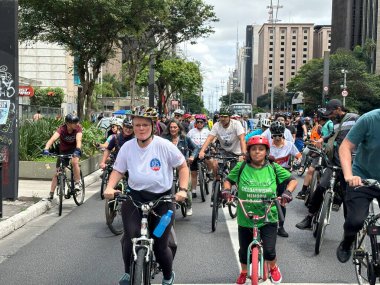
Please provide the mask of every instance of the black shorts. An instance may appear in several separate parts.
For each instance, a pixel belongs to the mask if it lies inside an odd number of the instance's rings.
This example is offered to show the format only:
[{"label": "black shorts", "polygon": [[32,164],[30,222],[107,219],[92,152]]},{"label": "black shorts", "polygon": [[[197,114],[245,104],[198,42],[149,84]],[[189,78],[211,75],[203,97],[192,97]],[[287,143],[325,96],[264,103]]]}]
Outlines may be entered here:
[{"label": "black shorts", "polygon": [[198,164],[199,160],[198,156],[196,156],[193,161],[190,165],[190,171],[197,171],[198,169]]},{"label": "black shorts", "polygon": [[[72,150],[63,152],[59,152],[60,155],[64,155],[73,154],[75,150],[74,149]],[[69,158],[65,158],[63,163],[65,167],[69,166],[70,162],[70,159]],[[57,168],[59,168],[60,164],[60,158],[57,158],[56,167]]]}]

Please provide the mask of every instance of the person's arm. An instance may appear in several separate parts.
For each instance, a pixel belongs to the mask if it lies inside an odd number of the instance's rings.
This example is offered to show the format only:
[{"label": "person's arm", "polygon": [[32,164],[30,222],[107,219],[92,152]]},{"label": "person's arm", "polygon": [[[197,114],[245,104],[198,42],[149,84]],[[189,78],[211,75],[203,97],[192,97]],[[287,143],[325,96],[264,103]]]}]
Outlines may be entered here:
[{"label": "person's arm", "polygon": [[237,137],[239,137],[241,150],[242,155],[246,153],[247,152],[246,145],[245,137],[245,133],[242,134]]},{"label": "person's arm", "polygon": [[306,140],[307,138],[307,134],[308,132],[305,124],[302,125],[303,133],[303,140]]},{"label": "person's arm", "polygon": [[110,150],[106,149],[105,149],[103,153],[103,155],[100,163],[99,166],[102,169],[104,169],[106,165],[106,161],[109,156],[111,152]]},{"label": "person's arm", "polygon": [[114,189],[119,181],[123,178],[124,174],[119,172],[115,170],[114,169],[111,173],[107,186],[106,190],[104,192],[104,197],[107,199],[113,199],[115,193],[119,193],[120,191]]},{"label": "person's arm", "polygon": [[200,151],[199,152],[199,158],[202,159],[204,158],[205,152],[209,145],[215,138],[216,136],[209,134]]},{"label": "person's arm", "polygon": [[187,197],[187,192],[189,180],[189,169],[185,160],[181,165],[177,167],[177,169],[179,177],[179,191],[180,192],[176,193],[176,200],[179,201],[184,201]]},{"label": "person's arm", "polygon": [[46,144],[44,149],[47,150],[49,150],[52,145],[60,136],[61,135],[57,132],[56,131],[48,141]]},{"label": "person's arm", "polygon": [[80,132],[76,134],[76,148],[81,149],[82,143],[82,132]]},{"label": "person's arm", "polygon": [[293,192],[296,188],[298,183],[296,179],[292,178],[290,178],[290,180],[288,184],[287,185],[286,190],[290,190],[288,191]]},{"label": "person's arm", "polygon": [[346,138],[345,138],[341,144],[339,148],[339,156],[343,173],[345,181],[348,182],[349,186],[353,187],[361,185],[361,178],[358,176],[354,176],[352,170],[352,154],[356,147],[356,145]]}]

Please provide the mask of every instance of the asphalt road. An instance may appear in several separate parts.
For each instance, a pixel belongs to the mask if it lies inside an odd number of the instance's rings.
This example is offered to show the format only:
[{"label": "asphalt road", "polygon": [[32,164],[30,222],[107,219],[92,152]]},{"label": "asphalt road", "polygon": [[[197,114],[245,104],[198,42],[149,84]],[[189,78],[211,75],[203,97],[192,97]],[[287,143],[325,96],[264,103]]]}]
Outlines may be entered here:
[{"label": "asphalt road", "polygon": [[[78,208],[70,201],[65,201],[63,217],[58,217],[56,208],[4,239],[0,241],[0,284],[116,284],[123,271],[123,263],[121,253],[120,236],[114,236],[106,227],[104,215],[104,202],[95,194]],[[230,219],[227,210],[220,220],[216,232],[211,233],[211,210],[208,197],[207,203],[202,203],[199,198],[194,200],[194,213],[192,217],[182,218],[180,212],[177,212],[176,231],[179,244],[174,266],[176,274],[176,284],[233,284],[239,272],[239,265],[237,259],[237,242],[236,221]],[[285,225],[289,238],[278,238],[277,249],[278,260],[283,276],[283,283],[354,284],[356,280],[352,263],[342,264],[337,261],[335,251],[342,234],[343,215],[341,211],[333,214],[331,223],[328,227],[322,251],[317,257],[314,253],[314,239],[310,231],[299,231],[295,226],[307,213],[302,201],[296,200],[289,205]],[[95,183],[87,188],[88,195],[99,190],[99,183]],[[161,276],[157,276],[153,283],[161,284]]]}]

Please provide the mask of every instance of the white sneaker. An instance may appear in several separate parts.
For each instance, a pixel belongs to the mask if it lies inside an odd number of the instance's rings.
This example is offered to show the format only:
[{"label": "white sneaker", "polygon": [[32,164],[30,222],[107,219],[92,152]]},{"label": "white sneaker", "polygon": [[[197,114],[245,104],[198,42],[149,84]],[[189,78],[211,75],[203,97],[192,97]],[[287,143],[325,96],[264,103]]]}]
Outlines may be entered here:
[{"label": "white sneaker", "polygon": [[74,190],[77,191],[81,191],[82,187],[80,182],[75,182],[74,185]]},{"label": "white sneaker", "polygon": [[193,213],[192,208],[187,208],[186,215],[188,216],[192,216]]}]

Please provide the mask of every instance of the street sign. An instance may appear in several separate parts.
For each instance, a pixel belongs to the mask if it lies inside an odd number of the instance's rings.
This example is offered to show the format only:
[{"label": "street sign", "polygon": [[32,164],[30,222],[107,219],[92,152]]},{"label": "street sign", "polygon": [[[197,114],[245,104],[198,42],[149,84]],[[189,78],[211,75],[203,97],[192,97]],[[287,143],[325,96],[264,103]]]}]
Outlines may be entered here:
[{"label": "street sign", "polygon": [[328,86],[326,86],[322,89],[326,92],[329,90]]},{"label": "street sign", "polygon": [[347,90],[343,90],[341,94],[342,94],[343,98],[344,97],[348,96],[348,91]]}]

